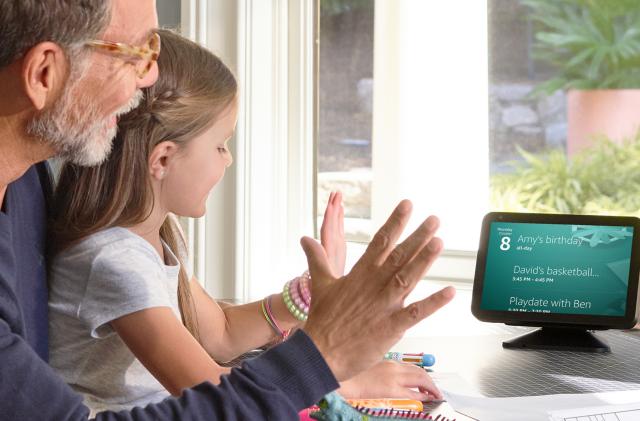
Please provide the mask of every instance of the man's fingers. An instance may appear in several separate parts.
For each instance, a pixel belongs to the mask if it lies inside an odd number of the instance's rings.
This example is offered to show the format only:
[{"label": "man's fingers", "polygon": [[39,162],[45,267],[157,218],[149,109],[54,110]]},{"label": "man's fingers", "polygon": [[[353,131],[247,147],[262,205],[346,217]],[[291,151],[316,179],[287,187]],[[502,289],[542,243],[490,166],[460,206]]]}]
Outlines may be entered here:
[{"label": "man's fingers", "polygon": [[438,218],[434,216],[430,216],[408,237],[400,244],[394,248],[383,265],[381,273],[392,274],[399,270],[408,262],[416,256],[433,237],[438,228],[440,223]]},{"label": "man's fingers", "polygon": [[301,245],[307,258],[308,266],[312,279],[320,277],[331,276],[332,272],[330,268],[330,264],[323,248],[316,240],[308,237],[303,237],[301,240]]},{"label": "man's fingers", "polygon": [[381,266],[393,249],[409,219],[412,208],[411,202],[407,200],[402,200],[394,210],[388,219],[375,235],[363,255],[353,268],[358,268],[362,267],[366,271],[370,270],[369,265]]},{"label": "man's fingers", "polygon": [[438,256],[443,246],[442,241],[438,238],[434,236],[420,251],[413,259],[405,264],[391,276],[387,277],[388,283],[385,288],[389,304],[400,300],[404,300],[409,293],[414,289],[417,283],[421,279],[431,266]]},{"label": "man's fingers", "polygon": [[448,286],[426,298],[420,301],[415,302],[401,309],[394,313],[390,320],[393,323],[392,328],[402,333],[419,322],[432,314],[451,301],[455,295],[455,288]]}]

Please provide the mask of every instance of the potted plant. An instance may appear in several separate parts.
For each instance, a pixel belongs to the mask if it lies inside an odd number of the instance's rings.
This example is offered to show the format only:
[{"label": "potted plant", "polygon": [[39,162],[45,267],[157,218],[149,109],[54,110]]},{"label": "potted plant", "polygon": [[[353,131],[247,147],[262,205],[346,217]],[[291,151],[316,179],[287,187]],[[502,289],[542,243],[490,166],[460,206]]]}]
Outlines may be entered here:
[{"label": "potted plant", "polygon": [[633,136],[640,127],[640,0],[520,0],[522,4],[529,6],[535,32],[535,42],[533,48],[533,57],[549,64],[556,72],[554,77],[539,85],[535,92],[549,94],[561,89],[567,90],[567,120],[568,125],[567,144],[568,154],[572,155],[590,145],[595,137],[604,135],[611,139],[620,140]]},{"label": "potted plant", "polygon": [[515,212],[567,213],[578,214],[603,214],[640,216],[640,173],[637,169],[640,158],[640,131],[636,136],[617,143],[604,137],[597,138],[590,148],[582,150],[569,159],[562,151],[556,150],[535,154],[520,150],[523,160],[513,162],[513,172],[493,175],[491,179],[491,203],[493,208]]}]

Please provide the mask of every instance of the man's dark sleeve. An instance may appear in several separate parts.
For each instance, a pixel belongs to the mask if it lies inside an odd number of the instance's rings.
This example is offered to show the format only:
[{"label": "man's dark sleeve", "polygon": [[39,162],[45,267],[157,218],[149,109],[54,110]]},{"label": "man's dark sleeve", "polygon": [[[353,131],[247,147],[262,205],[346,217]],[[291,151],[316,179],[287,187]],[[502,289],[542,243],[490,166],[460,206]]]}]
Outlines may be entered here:
[{"label": "man's dark sleeve", "polygon": [[[299,331],[286,342],[245,363],[241,368],[234,368],[229,376],[223,376],[221,384],[217,386],[206,383],[185,391],[180,398],[169,398],[159,403],[129,411],[99,413],[96,419],[101,421],[141,420],[249,420],[258,419],[281,420],[297,420],[297,412],[319,400],[323,395],[338,387],[336,380],[312,341],[304,332]],[[32,420],[87,420],[89,412],[78,395],[17,335],[12,332],[4,317],[0,317],[0,419],[25,421]]]}]

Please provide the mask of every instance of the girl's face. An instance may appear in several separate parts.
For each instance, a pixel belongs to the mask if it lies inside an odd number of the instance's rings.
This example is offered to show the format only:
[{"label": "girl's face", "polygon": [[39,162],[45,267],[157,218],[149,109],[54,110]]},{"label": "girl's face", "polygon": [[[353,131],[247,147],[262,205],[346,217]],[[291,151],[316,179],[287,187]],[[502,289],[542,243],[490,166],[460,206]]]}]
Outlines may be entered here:
[{"label": "girl's face", "polygon": [[205,214],[206,208],[206,201],[210,192],[223,176],[227,167],[231,165],[233,160],[228,147],[228,143],[233,134],[236,125],[238,108],[236,100],[221,113],[218,120],[207,130],[187,143],[185,147],[175,156],[162,183],[161,193],[166,210],[175,214],[188,217],[199,217]]}]

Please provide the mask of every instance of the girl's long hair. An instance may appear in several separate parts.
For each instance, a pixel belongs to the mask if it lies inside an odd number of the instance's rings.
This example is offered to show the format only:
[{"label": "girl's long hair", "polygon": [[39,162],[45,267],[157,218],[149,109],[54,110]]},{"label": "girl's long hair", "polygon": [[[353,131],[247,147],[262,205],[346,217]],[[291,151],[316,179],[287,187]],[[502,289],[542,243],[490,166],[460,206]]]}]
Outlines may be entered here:
[{"label": "girl's long hair", "polygon": [[[82,167],[67,163],[62,168],[56,191],[51,232],[54,255],[93,233],[115,226],[129,227],[142,222],[149,217],[154,205],[154,200],[148,168],[148,158],[154,147],[164,141],[171,141],[181,147],[215,123],[220,114],[236,99],[237,83],[233,74],[218,57],[196,44],[168,30],[159,30],[162,42],[161,52],[158,59],[159,79],[153,86],[143,89],[143,98],[139,106],[119,119],[117,136],[114,140],[111,154],[106,161],[96,167]],[[192,296],[183,262],[180,261],[178,300],[183,323],[198,341],[199,336]],[[187,248],[174,218],[168,217],[162,225],[160,236],[182,261],[177,250]]]}]

